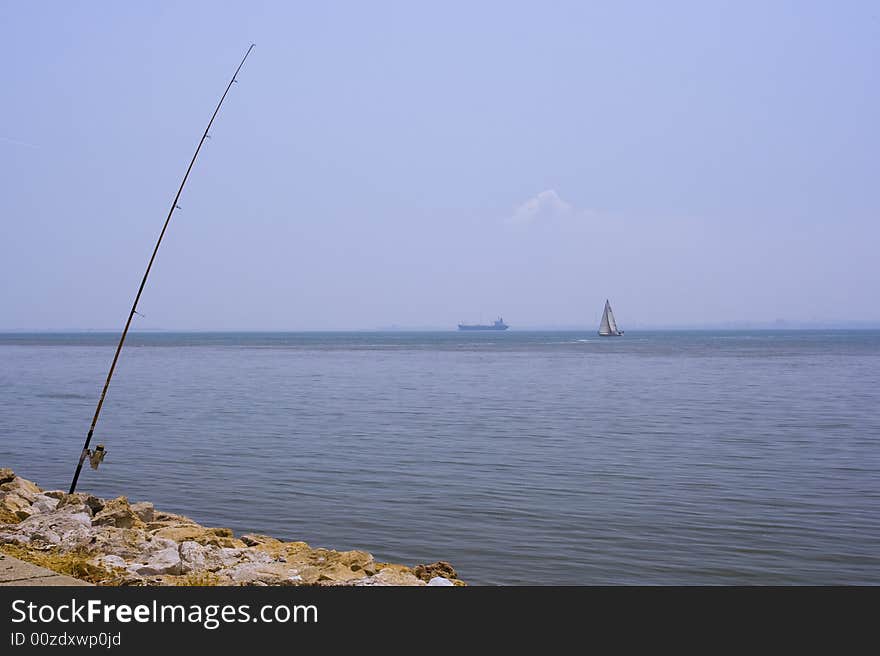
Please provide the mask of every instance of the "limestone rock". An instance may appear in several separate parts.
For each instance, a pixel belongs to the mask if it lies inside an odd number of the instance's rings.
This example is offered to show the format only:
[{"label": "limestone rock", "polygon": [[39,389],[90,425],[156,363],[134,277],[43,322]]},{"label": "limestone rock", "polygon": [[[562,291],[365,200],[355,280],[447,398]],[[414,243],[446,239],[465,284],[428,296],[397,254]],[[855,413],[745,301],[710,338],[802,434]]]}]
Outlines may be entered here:
[{"label": "limestone rock", "polygon": [[147,564],[135,561],[134,561],[132,562],[128,562],[126,566],[126,571],[129,576],[134,577],[140,579],[142,578],[138,571],[140,569],[147,566],[145,565]]},{"label": "limestone rock", "polygon": [[149,502],[139,502],[129,505],[132,511],[142,522],[147,523],[154,521],[155,515],[155,510],[153,504]]},{"label": "limestone rock", "polygon": [[43,494],[37,496],[36,500],[32,505],[32,510],[36,513],[48,513],[54,511],[58,505],[58,500]]},{"label": "limestone rock", "polygon": [[122,558],[116,555],[105,555],[96,559],[96,563],[105,568],[120,568],[124,569],[128,567],[126,561]]},{"label": "limestone rock", "polygon": [[333,560],[355,572],[361,572],[360,576],[363,576],[363,570],[367,569],[371,569],[376,565],[372,555],[363,551],[352,550],[343,552],[331,552],[333,555]]},{"label": "limestone rock", "polygon": [[12,479],[0,485],[0,494],[7,493],[14,493],[32,503],[37,495],[41,494],[42,490],[37,485],[30,481],[17,476]]},{"label": "limestone rock", "polygon": [[458,575],[450,563],[443,561],[438,561],[433,563],[425,565],[424,564],[416,565],[413,569],[413,573],[419,578],[427,582],[436,577],[442,577],[448,579],[457,579]]},{"label": "limestone rock", "polygon": [[206,581],[211,584],[280,585],[430,585],[434,586],[463,585],[452,566],[443,561],[414,567],[375,562],[372,555],[364,551],[340,551],[310,547],[306,542],[285,542],[266,535],[247,534],[237,539],[230,528],[206,528],[184,516],[156,510],[150,502],[130,504],[125,496],[107,501],[87,493],[67,494],[59,490],[44,492],[32,482],[17,476],[9,468],[0,470],[0,543],[14,543],[26,550],[42,553],[85,552],[90,568],[97,570],[102,583],[116,585],[170,585]]},{"label": "limestone rock", "polygon": [[[206,532],[204,528],[195,524],[190,524],[186,525],[179,525],[163,526],[152,532],[152,536],[165,538],[173,540],[177,542],[194,541],[200,544],[204,541]],[[202,541],[196,539],[200,537]]]},{"label": "limestone rock", "polygon": [[160,525],[185,524],[194,524],[193,520],[185,516],[163,511],[155,511],[154,521],[160,523]]},{"label": "limestone rock", "polygon": [[177,547],[168,547],[150,556],[152,557],[148,561],[141,566],[136,568],[135,571],[142,576],[169,574],[181,574],[181,559]]},{"label": "limestone rock", "polygon": [[9,512],[16,513],[22,510],[26,510],[28,515],[32,514],[29,511],[31,506],[31,502],[16,493],[10,492],[5,494],[0,502]]},{"label": "limestone rock", "polygon": [[406,567],[400,566],[386,565],[374,575],[360,580],[355,585],[403,586],[424,586],[427,584],[417,577]]},{"label": "limestone rock", "polygon": [[283,543],[279,540],[269,536],[258,534],[244,534],[239,537],[246,546],[270,545],[275,546]]},{"label": "limestone rock", "polygon": [[117,555],[129,560],[141,558],[141,554],[149,551],[148,544],[149,539],[143,530],[118,528],[111,526],[93,526],[93,539],[89,546],[90,551]]},{"label": "limestone rock", "polygon": [[259,580],[264,581],[265,578],[273,578],[271,572],[263,570],[263,565],[259,563],[239,563],[233,567],[225,570],[222,573],[234,582],[242,584],[252,584]]},{"label": "limestone rock", "polygon": [[209,564],[209,568],[227,568],[239,563],[244,552],[242,549],[226,548],[220,548],[207,551],[206,558]]},{"label": "limestone rock", "polygon": [[10,524],[17,523],[21,520],[16,513],[10,510],[0,503],[0,525],[5,524]]},{"label": "limestone rock", "polygon": [[147,536],[144,534],[145,540],[141,543],[142,553],[146,556],[150,556],[164,550],[171,548],[177,549],[179,552],[179,544],[172,540],[155,536]]},{"label": "limestone rock", "polygon": [[454,586],[454,582],[444,577],[438,576],[430,579],[427,584],[429,586]]},{"label": "limestone rock", "polygon": [[104,506],[104,501],[90,494],[76,493],[71,494],[64,494],[59,500],[58,509],[65,506],[84,507],[91,516],[100,512]]},{"label": "limestone rock", "polygon": [[134,513],[126,497],[120,496],[107,502],[95,516],[92,522],[94,526],[113,526],[119,528],[128,528],[143,527],[144,525],[140,518]]},{"label": "limestone rock", "polygon": [[208,548],[193,541],[185,541],[179,545],[179,553],[181,560],[181,569],[182,573],[186,573],[194,571],[203,571],[208,570],[206,554]]},{"label": "limestone rock", "polygon": [[293,585],[301,583],[302,579],[301,575],[295,570],[283,563],[272,563],[244,562],[220,573],[226,576],[235,583],[244,584]]},{"label": "limestone rock", "polygon": [[234,567],[242,563],[268,563],[273,561],[268,555],[243,548],[227,548],[209,544],[203,545],[190,540],[180,544],[180,551],[183,570],[188,571],[202,571],[213,572],[222,574],[226,570]]},{"label": "limestone rock", "polygon": [[176,542],[193,541],[198,543],[233,548],[246,546],[243,542],[232,537],[232,530],[223,528],[208,528],[192,523],[190,524],[164,526],[155,531],[153,535],[174,540]]},{"label": "limestone rock", "polygon": [[47,545],[56,545],[61,546],[68,551],[84,548],[91,540],[91,517],[83,512],[55,512],[50,514],[34,515],[21,522],[16,528],[18,536],[23,539],[18,541],[35,542]]},{"label": "limestone rock", "polygon": [[363,572],[357,572],[346,566],[340,563],[335,563],[320,569],[320,574],[317,581],[322,581],[345,582],[365,577]]},{"label": "limestone rock", "polygon": [[[310,562],[314,552],[307,543],[299,541],[293,542],[285,542],[272,538],[265,538],[265,536],[257,536],[264,539],[251,547],[258,551],[264,552],[277,559],[283,559],[287,561],[306,562]],[[252,534],[247,536],[242,536],[243,544],[246,538],[253,541],[254,537]]]}]

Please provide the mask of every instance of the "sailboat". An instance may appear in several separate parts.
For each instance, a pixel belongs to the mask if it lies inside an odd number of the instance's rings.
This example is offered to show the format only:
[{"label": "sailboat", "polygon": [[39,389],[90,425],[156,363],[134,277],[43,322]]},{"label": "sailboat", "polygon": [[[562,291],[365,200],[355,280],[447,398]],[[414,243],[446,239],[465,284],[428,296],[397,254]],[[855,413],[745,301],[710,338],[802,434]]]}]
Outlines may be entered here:
[{"label": "sailboat", "polygon": [[618,329],[609,301],[606,298],[606,301],[602,317],[598,333],[601,336],[623,336],[623,331]]}]

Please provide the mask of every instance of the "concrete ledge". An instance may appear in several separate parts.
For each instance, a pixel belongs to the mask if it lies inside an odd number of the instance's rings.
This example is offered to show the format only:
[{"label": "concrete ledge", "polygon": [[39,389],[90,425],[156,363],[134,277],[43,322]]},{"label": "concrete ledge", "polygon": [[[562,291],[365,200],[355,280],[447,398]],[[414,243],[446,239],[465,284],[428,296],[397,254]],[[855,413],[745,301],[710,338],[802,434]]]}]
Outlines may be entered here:
[{"label": "concrete ledge", "polygon": [[92,584],[75,578],[57,573],[45,568],[0,553],[0,586],[91,586]]}]

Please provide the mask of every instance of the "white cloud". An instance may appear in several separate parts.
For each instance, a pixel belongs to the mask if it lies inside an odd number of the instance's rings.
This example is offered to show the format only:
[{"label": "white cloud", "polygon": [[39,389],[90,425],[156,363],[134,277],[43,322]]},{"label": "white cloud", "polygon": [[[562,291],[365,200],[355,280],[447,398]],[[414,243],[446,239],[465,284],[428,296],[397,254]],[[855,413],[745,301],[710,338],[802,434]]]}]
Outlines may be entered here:
[{"label": "white cloud", "polygon": [[515,224],[525,225],[544,220],[571,215],[575,213],[574,207],[561,199],[555,190],[551,189],[541,192],[515,208],[514,213],[508,218],[508,222]]}]

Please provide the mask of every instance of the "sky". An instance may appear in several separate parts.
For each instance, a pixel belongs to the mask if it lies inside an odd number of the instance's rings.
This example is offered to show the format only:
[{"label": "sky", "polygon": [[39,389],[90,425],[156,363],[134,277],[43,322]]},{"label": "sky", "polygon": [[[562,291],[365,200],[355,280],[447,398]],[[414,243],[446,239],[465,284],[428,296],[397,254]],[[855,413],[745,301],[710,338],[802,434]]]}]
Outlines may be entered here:
[{"label": "sky", "polygon": [[121,329],[181,177],[218,99],[249,44],[257,44],[221,110],[184,191],[140,302],[133,330],[336,330],[396,327],[454,328],[456,323],[505,319],[513,328],[596,326],[608,297],[621,327],[732,323],[858,321],[880,323],[880,6],[875,2],[753,2],[336,2],[0,2],[0,54],[6,62],[0,107],[0,330]]}]

